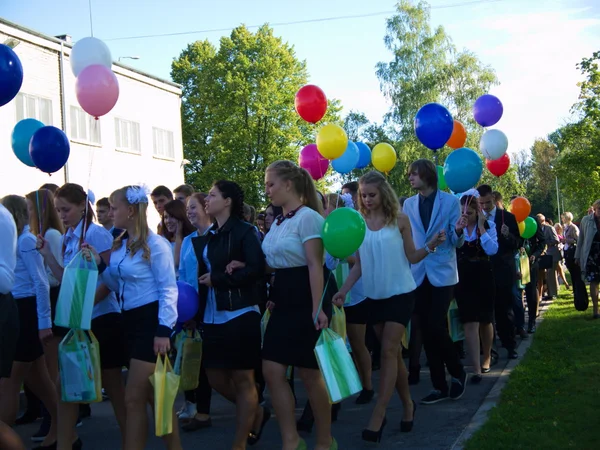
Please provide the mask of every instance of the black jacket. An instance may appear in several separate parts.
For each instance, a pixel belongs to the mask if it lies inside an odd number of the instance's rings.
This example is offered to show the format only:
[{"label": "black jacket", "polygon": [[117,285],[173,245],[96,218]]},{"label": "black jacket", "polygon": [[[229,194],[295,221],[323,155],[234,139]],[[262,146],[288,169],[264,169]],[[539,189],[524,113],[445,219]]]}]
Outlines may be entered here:
[{"label": "black jacket", "polygon": [[537,230],[534,236],[529,239],[525,241],[524,245],[528,248],[528,256],[535,256],[534,262],[530,264],[533,266],[538,267],[540,258],[545,252],[547,247],[544,233],[542,225],[537,218],[533,218],[537,221]]},{"label": "black jacket", "polygon": [[[215,293],[217,310],[233,311],[258,304],[261,299],[260,286],[265,269],[265,257],[253,226],[235,217],[230,217],[220,230],[215,223],[206,234],[192,239],[192,243],[198,262],[198,277],[209,272],[203,258],[204,250],[208,245],[207,255],[211,268],[211,280]],[[200,306],[197,317],[202,321],[207,302],[208,288],[203,285],[199,285]],[[230,276],[225,270],[227,265],[234,260],[245,262],[245,267],[234,271]]]},{"label": "black jacket", "polygon": [[[499,246],[497,254],[491,257],[496,284],[498,286],[512,286],[516,281],[516,273],[515,254],[519,246],[519,237],[520,235],[517,222],[514,215],[507,211],[500,209],[496,209],[495,218],[495,222]],[[509,233],[506,237],[502,234],[501,230],[503,223],[509,228]]]}]

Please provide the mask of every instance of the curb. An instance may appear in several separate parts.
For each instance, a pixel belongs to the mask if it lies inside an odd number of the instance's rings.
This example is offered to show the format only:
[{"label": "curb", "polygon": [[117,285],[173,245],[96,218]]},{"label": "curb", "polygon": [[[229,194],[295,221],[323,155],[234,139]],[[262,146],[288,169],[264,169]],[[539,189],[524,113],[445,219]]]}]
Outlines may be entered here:
[{"label": "curb", "polygon": [[[451,450],[462,450],[467,441],[486,423],[489,411],[498,403],[502,391],[508,381],[513,370],[520,362],[535,339],[535,333],[528,340],[522,341],[518,347],[519,351],[519,359],[513,360],[509,360],[493,386],[472,418],[470,422],[463,430],[450,449]],[[540,315],[537,319],[536,323],[538,327],[543,322],[545,313],[552,303],[548,302],[544,305],[540,305]]]}]

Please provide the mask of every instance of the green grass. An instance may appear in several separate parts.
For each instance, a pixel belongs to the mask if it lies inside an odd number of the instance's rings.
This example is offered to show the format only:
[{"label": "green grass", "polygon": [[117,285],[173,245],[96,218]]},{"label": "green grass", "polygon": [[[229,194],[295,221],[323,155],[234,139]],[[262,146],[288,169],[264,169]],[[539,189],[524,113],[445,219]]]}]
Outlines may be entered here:
[{"label": "green grass", "polygon": [[585,312],[577,312],[574,308],[571,292],[563,291],[559,297],[545,314],[544,320],[538,328],[534,341],[521,362],[513,371],[507,384],[502,392],[499,404],[490,411],[486,424],[467,442],[465,448],[469,450],[490,449],[600,449],[600,320],[592,320],[591,307]]}]

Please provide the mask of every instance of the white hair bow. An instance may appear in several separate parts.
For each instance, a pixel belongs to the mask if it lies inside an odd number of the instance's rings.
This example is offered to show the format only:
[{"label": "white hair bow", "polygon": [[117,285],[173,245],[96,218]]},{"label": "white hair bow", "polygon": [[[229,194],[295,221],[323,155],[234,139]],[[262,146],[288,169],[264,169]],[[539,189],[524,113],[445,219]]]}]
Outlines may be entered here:
[{"label": "white hair bow", "polygon": [[149,189],[146,185],[138,185],[136,186],[131,186],[127,189],[126,194],[127,199],[130,204],[148,203],[148,199]]},{"label": "white hair bow", "polygon": [[344,203],[344,206],[350,208],[354,209],[354,203],[352,197],[353,196],[349,193],[345,193],[340,196]]},{"label": "white hair bow", "polygon": [[470,189],[461,194],[460,198],[462,199],[462,197],[468,196],[476,198],[479,198],[480,196],[479,192],[475,189],[473,188],[474,189]]}]

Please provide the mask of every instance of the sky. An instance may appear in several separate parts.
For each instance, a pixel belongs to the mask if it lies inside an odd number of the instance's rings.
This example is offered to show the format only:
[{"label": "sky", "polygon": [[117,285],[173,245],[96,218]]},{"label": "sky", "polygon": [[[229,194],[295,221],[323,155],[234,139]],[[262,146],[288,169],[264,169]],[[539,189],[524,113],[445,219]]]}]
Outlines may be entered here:
[{"label": "sky", "polygon": [[[170,2],[151,0],[91,0],[93,35],[104,40],[110,47],[114,60],[126,56],[139,56],[138,60],[122,60],[129,66],[169,80],[171,63],[191,41],[207,39],[216,44],[230,29],[243,23],[249,26],[270,23],[279,37],[294,46],[298,58],[306,60],[311,82],[321,87],[329,98],[341,99],[345,114],[352,110],[363,112],[373,122],[381,122],[390,105],[380,91],[374,65],[381,61],[390,62],[392,55],[384,46],[386,19],[394,10],[395,0],[304,0],[300,2],[288,0],[179,0]],[[571,107],[577,100],[581,75],[576,68],[577,63],[600,48],[600,1],[594,0],[430,0],[432,26],[443,26],[458,49],[467,49],[475,52],[482,62],[495,70],[501,84],[490,91],[504,103],[504,116],[495,127],[505,132],[509,140],[509,152],[513,153],[531,146],[536,138],[544,137],[569,120]],[[89,0],[62,0],[58,2],[43,0],[0,0],[0,17],[49,35],[69,34],[75,40],[91,35]],[[355,15],[366,16],[321,22],[282,25],[289,22]],[[202,31],[192,34],[134,39],[118,39],[125,37],[187,32]]]}]

